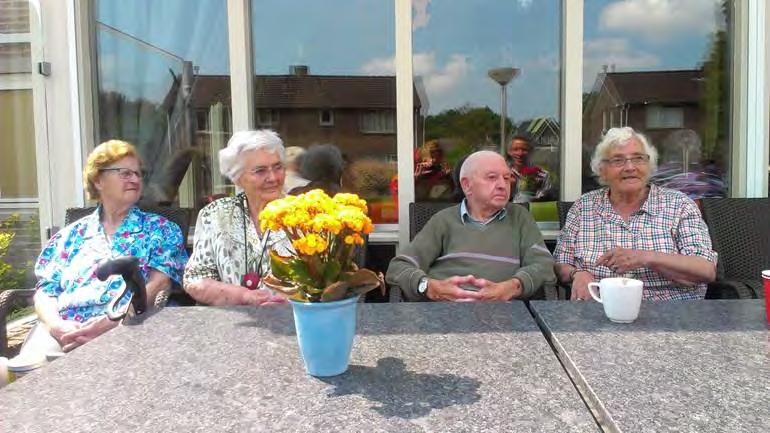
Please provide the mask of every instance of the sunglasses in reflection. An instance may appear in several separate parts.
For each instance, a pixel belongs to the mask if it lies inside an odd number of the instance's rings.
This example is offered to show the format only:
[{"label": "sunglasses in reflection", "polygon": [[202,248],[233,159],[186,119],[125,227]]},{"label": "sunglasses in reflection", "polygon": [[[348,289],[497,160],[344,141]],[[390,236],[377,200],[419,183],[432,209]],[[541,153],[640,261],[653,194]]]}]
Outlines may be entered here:
[{"label": "sunglasses in reflection", "polygon": [[650,159],[649,155],[635,155],[627,158],[621,157],[615,157],[608,159],[602,159],[603,162],[607,163],[613,167],[618,168],[625,166],[626,162],[629,161],[635,166],[640,166],[646,164]]},{"label": "sunglasses in reflection", "polygon": [[121,167],[115,167],[113,168],[104,168],[99,170],[99,172],[116,172],[121,180],[129,180],[135,176],[139,179],[143,179],[147,173],[144,171],[136,171],[129,168]]},{"label": "sunglasses in reflection", "polygon": [[285,171],[285,167],[283,163],[277,163],[271,167],[263,166],[259,166],[246,170],[251,174],[258,178],[262,178],[267,177],[268,173],[272,172],[278,175]]}]

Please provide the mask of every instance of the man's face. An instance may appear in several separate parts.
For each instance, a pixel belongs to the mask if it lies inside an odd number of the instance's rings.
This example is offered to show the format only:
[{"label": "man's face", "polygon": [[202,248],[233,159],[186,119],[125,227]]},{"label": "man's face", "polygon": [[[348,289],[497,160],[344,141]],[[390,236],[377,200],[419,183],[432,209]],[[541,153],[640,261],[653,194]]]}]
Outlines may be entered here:
[{"label": "man's face", "polygon": [[504,207],[510,198],[511,176],[510,170],[507,166],[504,159],[498,155],[485,155],[476,163],[476,169],[471,172],[468,177],[461,179],[461,183],[472,208],[477,208],[489,211],[495,211]]},{"label": "man's face", "polygon": [[530,149],[529,143],[525,140],[519,139],[513,139],[510,146],[508,150],[508,154],[512,159],[515,165],[525,165]]}]

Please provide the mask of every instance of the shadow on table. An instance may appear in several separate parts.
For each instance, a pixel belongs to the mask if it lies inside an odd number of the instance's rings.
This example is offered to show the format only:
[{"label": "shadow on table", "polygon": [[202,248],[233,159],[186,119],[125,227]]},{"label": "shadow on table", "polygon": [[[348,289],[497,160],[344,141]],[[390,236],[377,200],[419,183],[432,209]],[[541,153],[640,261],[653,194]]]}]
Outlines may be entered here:
[{"label": "shadow on table", "polygon": [[409,372],[403,360],[392,357],[378,359],[376,367],[357,365],[351,365],[346,373],[338,376],[319,379],[335,387],[329,394],[329,398],[358,394],[370,401],[379,403],[371,408],[385,417],[395,417],[405,419],[412,419],[425,416],[435,409],[441,409],[456,405],[470,405],[480,400],[479,389],[481,382],[477,379],[449,374],[431,374]]},{"label": "shadow on table", "polygon": [[[519,302],[508,303],[498,302],[459,303],[440,302],[431,303],[373,304],[359,304],[357,334],[362,335],[409,334],[488,333],[511,332],[540,332],[523,303]],[[293,318],[291,308],[282,306],[257,308],[248,311],[248,317],[235,326],[258,327],[279,335],[295,335]]]},{"label": "shadow on table", "polygon": [[637,320],[630,324],[613,323],[605,316],[602,304],[591,301],[575,302],[553,301],[535,301],[530,303],[530,307],[539,323],[543,324],[552,332],[681,332],[696,332],[764,331],[770,329],[765,316],[764,300],[709,300],[707,301],[675,301],[643,302]]}]

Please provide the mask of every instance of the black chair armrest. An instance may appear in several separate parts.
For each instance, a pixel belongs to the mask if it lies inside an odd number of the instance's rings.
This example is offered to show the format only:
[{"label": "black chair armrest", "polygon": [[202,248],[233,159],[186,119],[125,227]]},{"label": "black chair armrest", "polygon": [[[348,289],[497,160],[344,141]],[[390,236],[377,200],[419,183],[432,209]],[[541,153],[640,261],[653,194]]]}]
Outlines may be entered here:
[{"label": "black chair armrest", "polygon": [[6,319],[10,311],[10,310],[17,300],[23,300],[26,302],[30,303],[37,289],[15,289],[13,290],[5,290],[0,293],[0,354],[7,356],[9,355],[7,342],[7,336]]},{"label": "black chair armrest", "polygon": [[705,298],[708,299],[754,299],[758,297],[754,294],[754,290],[742,282],[731,280],[718,280],[708,284],[708,286]]}]

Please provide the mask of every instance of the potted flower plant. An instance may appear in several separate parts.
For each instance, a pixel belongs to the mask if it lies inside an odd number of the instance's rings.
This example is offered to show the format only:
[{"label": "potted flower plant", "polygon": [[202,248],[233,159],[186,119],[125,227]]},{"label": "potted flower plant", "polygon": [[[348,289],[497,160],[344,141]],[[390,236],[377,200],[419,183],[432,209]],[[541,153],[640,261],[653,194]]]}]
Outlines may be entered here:
[{"label": "potted flower plant", "polygon": [[382,275],[357,267],[353,260],[355,249],[364,245],[364,236],[372,231],[373,225],[367,214],[367,203],[354,194],[338,193],[332,199],[319,188],[297,196],[290,196],[270,202],[260,214],[261,230],[283,230],[292,242],[294,253],[287,258],[270,250],[271,273],[263,279],[267,286],[288,296],[293,309],[298,341],[307,372],[315,376],[331,376],[343,373],[347,368],[355,330],[357,303],[359,296],[377,287],[384,291]]}]

